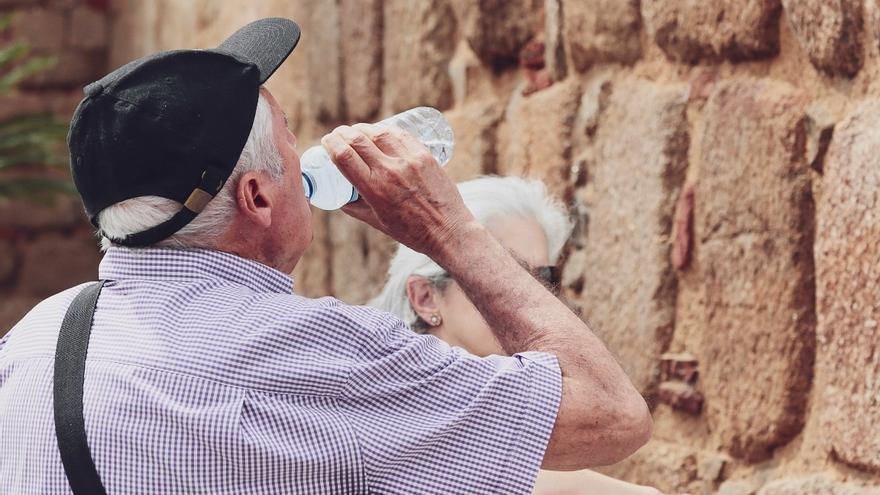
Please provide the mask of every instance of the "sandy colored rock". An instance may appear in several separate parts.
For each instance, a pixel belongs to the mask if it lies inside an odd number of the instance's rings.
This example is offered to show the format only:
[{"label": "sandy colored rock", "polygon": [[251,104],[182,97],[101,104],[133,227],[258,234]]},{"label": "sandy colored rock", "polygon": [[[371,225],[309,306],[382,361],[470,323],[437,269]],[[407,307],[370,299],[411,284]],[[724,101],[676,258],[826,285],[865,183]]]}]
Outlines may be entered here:
[{"label": "sandy colored rock", "polygon": [[384,73],[383,102],[386,113],[394,113],[421,105],[432,106],[443,111],[452,105],[452,85],[447,66],[454,52],[456,25],[455,16],[448,0],[428,0],[417,2],[406,0],[384,0],[384,12],[383,69]]},{"label": "sandy colored rock", "polygon": [[855,76],[863,64],[863,0],[782,0],[792,30],[813,64],[819,69],[833,75]]},{"label": "sandy colored rock", "polygon": [[786,83],[769,80],[741,79],[718,84],[706,105],[699,158],[700,176],[695,186],[696,278],[690,278],[679,290],[702,290],[706,311],[697,317],[703,329],[702,348],[698,356],[709,424],[720,443],[734,456],[753,461],[768,458],[774,448],[786,443],[801,429],[812,372],[815,322],[814,317],[812,234],[813,209],[808,166],[804,157],[804,96]]},{"label": "sandy colored rock", "polygon": [[778,22],[782,7],[779,0],[653,0],[641,2],[642,17],[649,36],[671,60],[694,64],[701,60],[715,60],[726,59],[734,61],[768,58],[776,55],[779,50],[779,37]]},{"label": "sandy colored rock", "polygon": [[571,136],[580,97],[580,87],[577,80],[571,79],[557,84],[524,97],[517,89],[505,112],[504,123],[499,130],[499,153],[498,172],[504,175],[518,175],[539,178],[545,181],[554,193],[560,194],[567,188],[572,149]]},{"label": "sandy colored rock", "polygon": [[341,15],[339,19],[341,38],[341,74],[343,89],[343,97],[347,120],[353,122],[373,122],[381,107],[382,83],[382,43],[383,4],[381,0],[342,0],[340,4]]},{"label": "sandy colored rock", "polygon": [[812,476],[800,478],[788,478],[771,482],[758,491],[756,495],[880,495],[880,488],[862,487],[855,484],[845,483],[837,481],[825,474],[818,474]]},{"label": "sandy colored rock", "polygon": [[295,293],[308,297],[322,297],[330,294],[330,275],[332,255],[328,237],[328,217],[331,213],[312,207],[312,225],[313,237],[312,241],[293,271]]},{"label": "sandy colored rock", "polygon": [[634,483],[651,485],[664,493],[704,493],[702,488],[705,484],[698,476],[698,465],[706,453],[693,449],[654,439],[649,442],[632,456],[617,464],[599,469],[602,473]]},{"label": "sandy colored rock", "polygon": [[[17,287],[21,293],[36,297],[45,297],[84,282],[97,279],[97,270],[100,254],[96,241],[88,235],[65,235],[57,233],[50,233],[39,236],[23,249],[21,265],[18,275]],[[62,267],[46,260],[65,260]]]},{"label": "sandy colored rock", "polygon": [[488,101],[461,106],[445,114],[455,134],[455,146],[452,158],[445,168],[446,172],[457,182],[474,178],[480,175],[492,173],[496,170],[497,162],[497,131],[503,112],[503,107],[500,102]]},{"label": "sandy colored rock", "polygon": [[641,19],[638,0],[563,0],[564,34],[574,66],[579,71],[587,71],[594,63],[611,62],[632,63],[641,56],[641,43],[640,39]]},{"label": "sandy colored rock", "polygon": [[542,0],[458,0],[460,23],[463,36],[481,61],[493,67],[499,67],[516,63],[521,47],[534,36],[540,27],[539,22]]},{"label": "sandy colored rock", "polygon": [[343,106],[342,53],[340,30],[340,20],[342,16],[337,2],[312,2],[308,22],[310,42],[306,49],[308,66],[313,69],[309,70],[308,85],[308,99],[312,107],[312,114],[318,123],[332,128],[343,123]]},{"label": "sandy colored rock", "polygon": [[660,357],[668,344],[674,323],[675,277],[669,261],[669,237],[674,206],[687,164],[688,136],[685,108],[687,99],[687,85],[665,85],[634,79],[616,83],[596,133],[597,158],[588,172],[595,191],[585,243],[585,257],[589,262],[580,299],[585,316],[600,337],[618,358],[637,388],[645,394],[654,395]]},{"label": "sandy colored rock", "polygon": [[817,207],[816,257],[818,373],[827,384],[822,389],[823,430],[829,448],[839,460],[854,466],[880,472],[880,388],[880,266],[877,262],[880,251],[880,214],[877,207],[880,196],[880,164],[876,161],[880,151],[880,137],[876,125],[880,112],[880,100],[871,99],[859,106],[837,126],[828,152],[822,195]]},{"label": "sandy colored rock", "polygon": [[349,304],[363,304],[379,294],[384,284],[388,266],[397,244],[391,239],[372,228],[340,212],[330,212],[329,217],[329,244],[333,254],[331,269],[331,290],[333,295]]}]

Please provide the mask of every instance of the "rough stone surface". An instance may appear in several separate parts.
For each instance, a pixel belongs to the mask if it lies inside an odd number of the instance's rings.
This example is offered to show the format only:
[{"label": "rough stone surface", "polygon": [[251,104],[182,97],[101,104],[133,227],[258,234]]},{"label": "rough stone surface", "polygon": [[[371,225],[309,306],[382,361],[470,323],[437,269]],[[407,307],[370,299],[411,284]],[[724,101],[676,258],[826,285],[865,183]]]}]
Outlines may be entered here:
[{"label": "rough stone surface", "polygon": [[[91,239],[78,236],[68,236],[56,233],[41,235],[25,248],[19,272],[17,285],[21,293],[37,297],[44,297],[66,288],[97,278],[97,268],[100,257],[97,245]],[[65,260],[63,268],[54,263],[47,263],[47,260],[61,260]]]},{"label": "rough stone surface", "polygon": [[828,445],[838,459],[855,466],[880,472],[880,370],[880,265],[876,262],[880,256],[880,210],[880,166],[877,161],[880,151],[880,134],[875,126],[880,114],[880,100],[872,99],[862,104],[838,126],[828,152],[822,195],[817,206],[816,268],[818,314],[818,369],[826,383],[821,393],[824,407],[823,429]]},{"label": "rough stone surface", "polygon": [[687,164],[688,136],[685,109],[687,98],[687,85],[662,85],[635,79],[616,83],[596,134],[598,156],[588,173],[595,191],[585,243],[585,256],[590,262],[580,299],[586,316],[592,327],[618,358],[638,389],[644,393],[653,394],[657,379],[659,357],[668,344],[674,322],[675,278],[669,259],[669,239],[673,209]]},{"label": "rough stone surface", "polygon": [[658,440],[652,440],[630,457],[620,463],[600,469],[604,474],[636,483],[649,484],[664,493],[707,493],[706,486],[707,482],[699,478],[698,466],[707,453]]},{"label": "rough stone surface", "polygon": [[457,182],[470,179],[483,174],[493,173],[496,169],[497,163],[497,131],[503,112],[503,107],[497,102],[491,101],[475,103],[459,107],[445,114],[455,133],[455,146],[452,159],[446,166],[446,172]]},{"label": "rough stone surface", "polygon": [[341,47],[342,67],[341,72],[344,102],[347,120],[355,122],[369,122],[374,120],[380,110],[382,90],[382,54],[383,4],[381,0],[341,0],[340,11],[344,13],[340,18]]},{"label": "rough stone surface", "polygon": [[541,9],[542,0],[472,0],[460,1],[462,7],[458,9],[461,20],[461,29],[464,37],[479,59],[490,66],[499,67],[516,63],[521,47],[533,37],[540,26],[538,16]]},{"label": "rough stone surface", "polygon": [[641,56],[641,43],[640,39],[641,19],[638,0],[563,0],[564,38],[568,45],[574,66],[579,71],[585,71],[595,63],[608,62],[632,63]]},{"label": "rough stone surface", "polygon": [[[307,51],[309,67],[317,68],[310,71],[309,84],[309,100],[313,108],[313,114],[319,123],[332,127],[343,122],[343,88],[341,64],[342,60],[340,28],[340,9],[336,2],[313,2],[310,12],[311,44]],[[356,78],[359,74],[355,73],[351,75]]]},{"label": "rough stone surface", "polygon": [[696,269],[708,310],[702,316],[703,335],[700,362],[709,423],[719,442],[735,456],[753,461],[769,457],[774,448],[787,442],[801,429],[811,380],[815,337],[812,241],[812,203],[809,170],[804,155],[804,96],[787,84],[770,80],[741,79],[718,84],[706,106],[700,148],[700,175],[695,191]]},{"label": "rough stone surface", "polygon": [[782,0],[791,27],[801,45],[808,55],[812,63],[819,69],[831,74],[836,74],[853,77],[863,65],[863,0]]},{"label": "rough stone surface", "polygon": [[758,491],[756,495],[880,495],[880,488],[863,487],[853,484],[839,482],[824,474],[820,474],[801,478],[789,478],[771,482]]},{"label": "rough stone surface", "polygon": [[331,269],[331,290],[336,297],[350,304],[363,304],[378,295],[384,283],[389,261],[396,246],[395,242],[377,231],[354,219],[345,215],[331,214],[329,218],[329,236],[330,246],[334,254]]},{"label": "rough stone surface", "polygon": [[771,57],[779,52],[778,22],[782,8],[779,0],[661,0],[641,1],[641,11],[648,34],[671,60],[692,63],[702,60],[717,60],[724,59],[738,61]]},{"label": "rough stone surface", "polygon": [[518,90],[512,98],[505,113],[504,125],[499,129],[499,155],[498,172],[505,175],[518,175],[539,177],[545,181],[555,193],[560,193],[566,186],[572,148],[571,139],[573,126],[580,96],[580,89],[577,80],[569,80],[523,97]]},{"label": "rough stone surface", "polygon": [[330,283],[330,274],[332,259],[332,253],[328,236],[328,217],[332,214],[340,214],[338,213],[327,212],[312,207],[312,221],[313,239],[303,256],[292,273],[294,280],[294,289],[297,294],[309,297],[320,297],[331,294]]},{"label": "rough stone surface", "polygon": [[416,106],[425,105],[444,110],[452,105],[452,87],[447,65],[454,54],[456,25],[454,13],[447,0],[428,0],[417,2],[406,0],[384,0],[384,68],[383,100],[389,113],[408,109]]}]

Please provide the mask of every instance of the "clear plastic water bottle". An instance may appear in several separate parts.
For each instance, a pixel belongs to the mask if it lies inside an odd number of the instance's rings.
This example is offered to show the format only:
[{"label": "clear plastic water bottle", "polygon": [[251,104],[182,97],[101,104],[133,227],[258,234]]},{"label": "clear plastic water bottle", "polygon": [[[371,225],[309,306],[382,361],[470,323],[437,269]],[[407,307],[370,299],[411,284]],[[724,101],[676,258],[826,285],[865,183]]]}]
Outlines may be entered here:
[{"label": "clear plastic water bottle", "polygon": [[[339,171],[322,145],[316,145],[305,151],[300,158],[301,162],[303,186],[307,197],[312,205],[325,210],[334,210],[358,199],[358,192]],[[442,167],[451,159],[454,146],[453,132],[448,122],[440,111],[430,107],[417,107],[383,120],[376,125],[383,126],[394,126],[411,134],[424,144]]]}]

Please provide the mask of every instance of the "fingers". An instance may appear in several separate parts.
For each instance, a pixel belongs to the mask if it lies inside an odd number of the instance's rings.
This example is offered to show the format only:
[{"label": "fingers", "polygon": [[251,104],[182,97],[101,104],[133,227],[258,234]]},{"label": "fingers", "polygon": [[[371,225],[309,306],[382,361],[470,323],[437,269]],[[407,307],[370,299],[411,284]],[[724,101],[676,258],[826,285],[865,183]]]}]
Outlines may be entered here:
[{"label": "fingers", "polygon": [[423,153],[427,150],[420,141],[409,133],[393,126],[381,126],[373,124],[355,124],[354,128],[369,137],[382,152],[389,156],[401,157],[404,156],[413,156],[419,153]]},{"label": "fingers", "polygon": [[348,143],[341,135],[335,131],[322,137],[321,142],[327,152],[342,174],[351,182],[356,185],[368,182],[371,174],[369,166],[364,161],[361,157]]}]

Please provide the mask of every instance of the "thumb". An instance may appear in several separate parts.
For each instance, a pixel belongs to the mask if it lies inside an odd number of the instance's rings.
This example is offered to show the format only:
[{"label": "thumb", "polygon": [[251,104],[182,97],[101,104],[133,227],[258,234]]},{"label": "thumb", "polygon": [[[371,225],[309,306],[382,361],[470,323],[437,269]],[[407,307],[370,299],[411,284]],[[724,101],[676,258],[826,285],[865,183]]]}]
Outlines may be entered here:
[{"label": "thumb", "polygon": [[348,215],[369,225],[374,228],[383,232],[387,233],[384,225],[380,222],[372,208],[363,198],[362,198],[352,203],[350,203],[342,207],[341,210]]}]

